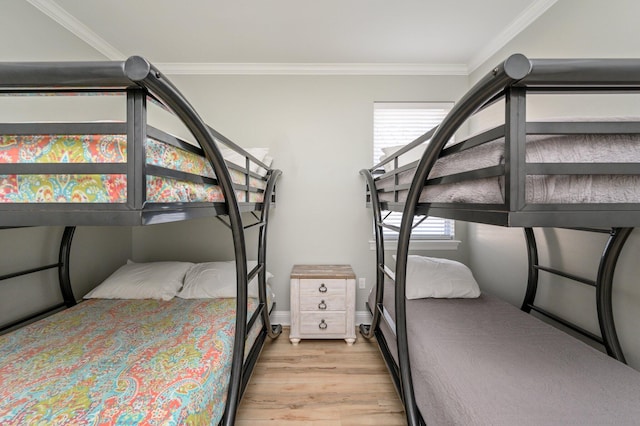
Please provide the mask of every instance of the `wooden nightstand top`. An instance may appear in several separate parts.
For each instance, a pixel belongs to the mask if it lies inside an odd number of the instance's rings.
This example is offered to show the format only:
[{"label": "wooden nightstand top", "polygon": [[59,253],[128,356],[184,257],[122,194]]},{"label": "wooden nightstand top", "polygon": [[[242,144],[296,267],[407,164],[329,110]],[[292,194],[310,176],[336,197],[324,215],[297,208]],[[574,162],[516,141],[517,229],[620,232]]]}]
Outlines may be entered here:
[{"label": "wooden nightstand top", "polygon": [[291,274],[291,278],[300,279],[328,279],[332,278],[343,279],[355,279],[356,277],[350,265],[294,265]]}]

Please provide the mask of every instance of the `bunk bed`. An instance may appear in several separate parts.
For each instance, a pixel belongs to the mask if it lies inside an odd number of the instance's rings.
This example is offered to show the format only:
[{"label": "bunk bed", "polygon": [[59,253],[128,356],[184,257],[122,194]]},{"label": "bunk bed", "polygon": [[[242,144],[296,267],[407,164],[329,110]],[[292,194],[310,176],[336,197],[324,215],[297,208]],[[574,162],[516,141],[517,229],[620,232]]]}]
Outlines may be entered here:
[{"label": "bunk bed", "polygon": [[[269,156],[261,150],[243,149],[206,124],[175,86],[145,58],[135,56],[120,62],[42,62],[0,63],[0,96],[118,96],[124,101],[125,121],[0,123],[0,228],[15,228],[39,226],[63,227],[58,262],[2,275],[1,281],[57,269],[62,302],[0,327],[1,372],[3,384],[0,423],[7,424],[108,421],[124,424],[143,422],[169,424],[234,424],[237,407],[267,336],[275,339],[281,332],[281,326],[270,324],[269,314],[274,302],[267,288],[266,253],[268,219],[280,170],[270,168]],[[149,225],[215,216],[230,229],[235,260],[224,264],[224,281],[218,284],[226,289],[213,300],[205,285],[212,285],[207,270],[221,265],[154,262],[147,265],[126,265],[113,274],[123,280],[124,269],[142,267],[149,274],[145,286],[166,280],[170,288],[131,295],[100,295],[78,303],[70,281],[71,246],[77,226],[128,226]],[[148,124],[148,107],[152,104],[175,116],[193,138],[188,141]],[[248,264],[245,229],[258,226],[257,261]],[[186,287],[193,267],[203,275],[205,288]],[[140,279],[139,269],[131,273]]]},{"label": "bunk bed", "polygon": [[[372,209],[376,241],[376,287],[367,301],[373,317],[371,325],[360,325],[361,333],[368,338],[376,337],[406,411],[408,424],[636,424],[640,411],[640,373],[627,366],[616,332],[612,304],[612,286],[617,260],[630,233],[640,222],[640,119],[557,119],[535,122],[526,120],[527,100],[537,94],[563,95],[640,92],[640,60],[633,59],[532,59],[514,53],[475,84],[438,126],[369,169],[361,170],[367,185],[367,205]],[[487,294],[478,295],[472,273],[461,263],[409,256],[409,241],[416,216],[430,216],[524,229],[529,267],[526,294],[520,309]],[[609,234],[594,281],[540,264],[533,227],[567,228],[579,232],[604,232]],[[540,270],[595,287],[600,337],[534,304]],[[504,107],[504,123],[453,143],[450,139],[488,107]],[[608,355],[530,315],[533,310],[604,346]],[[384,227],[399,231],[395,272],[385,265]],[[441,299],[437,295],[439,280],[449,289],[463,283],[459,295]],[[384,211],[403,212],[400,228],[385,223]],[[407,163],[401,156],[416,149],[424,149],[419,160]]]}]

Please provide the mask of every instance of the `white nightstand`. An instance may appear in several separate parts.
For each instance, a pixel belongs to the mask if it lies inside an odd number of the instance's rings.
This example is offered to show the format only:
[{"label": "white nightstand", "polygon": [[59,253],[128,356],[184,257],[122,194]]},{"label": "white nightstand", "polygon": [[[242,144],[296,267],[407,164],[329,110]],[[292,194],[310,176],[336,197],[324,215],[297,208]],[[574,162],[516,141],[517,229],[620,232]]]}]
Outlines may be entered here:
[{"label": "white nightstand", "polygon": [[290,341],[296,346],[302,338],[317,339],[343,339],[351,346],[355,341],[355,275],[350,265],[294,265],[291,275],[291,318]]}]

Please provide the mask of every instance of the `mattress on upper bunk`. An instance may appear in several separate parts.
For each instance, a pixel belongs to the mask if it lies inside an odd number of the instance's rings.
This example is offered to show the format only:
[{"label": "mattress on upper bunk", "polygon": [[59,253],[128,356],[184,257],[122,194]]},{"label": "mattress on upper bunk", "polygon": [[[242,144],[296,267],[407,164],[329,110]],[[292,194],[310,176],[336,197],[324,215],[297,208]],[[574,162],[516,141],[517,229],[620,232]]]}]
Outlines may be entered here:
[{"label": "mattress on upper bunk", "polygon": [[[188,299],[174,298],[169,301],[92,299],[40,321],[0,337],[0,425],[44,424],[156,424],[171,425],[194,424],[217,424],[224,411],[231,365],[235,323],[236,299]],[[260,332],[262,321],[258,320],[253,326],[246,343],[246,355]],[[256,299],[249,299],[249,316],[257,308]]]},{"label": "mattress on upper bunk", "polygon": [[[526,158],[527,163],[640,163],[640,134],[578,134],[574,135],[527,135]],[[610,175],[530,175],[525,178],[526,203],[540,204],[553,203],[640,203],[640,175],[615,175],[615,168]],[[426,186],[421,194],[420,202],[431,203],[467,203],[500,204],[505,203],[505,181],[503,176]],[[429,179],[505,164],[504,137],[490,142],[438,159],[429,175]],[[376,184],[377,190],[393,190],[394,176],[377,179]],[[411,184],[416,168],[398,173],[399,184]],[[379,192],[380,201],[395,202],[394,192]],[[398,192],[398,201],[405,202],[408,193],[407,189]]]},{"label": "mattress on upper bunk", "polygon": [[[79,135],[0,135],[0,164],[127,164],[127,136],[122,134]],[[127,203],[127,173],[113,174],[71,174],[0,174],[0,203]],[[215,184],[146,174],[146,201],[151,203],[224,202],[222,189]],[[209,162],[202,156],[149,137],[145,141],[146,164],[215,180],[215,174]],[[249,186],[255,189],[251,192],[235,190],[239,202],[262,203],[266,181],[255,176],[249,176]],[[239,185],[247,185],[247,174],[233,168],[228,168],[232,181]],[[255,167],[256,172],[262,176],[266,175],[266,170]]]},{"label": "mattress on upper bunk", "polygon": [[[427,424],[442,425],[617,425],[637,425],[640,418],[640,373],[557,329],[497,298],[484,294],[476,299],[425,299],[407,300],[407,331],[414,390],[418,407]],[[392,285],[385,285],[385,303],[389,317],[395,318]],[[386,324],[380,328],[397,362],[395,336]],[[368,302],[374,307],[373,291]]]}]

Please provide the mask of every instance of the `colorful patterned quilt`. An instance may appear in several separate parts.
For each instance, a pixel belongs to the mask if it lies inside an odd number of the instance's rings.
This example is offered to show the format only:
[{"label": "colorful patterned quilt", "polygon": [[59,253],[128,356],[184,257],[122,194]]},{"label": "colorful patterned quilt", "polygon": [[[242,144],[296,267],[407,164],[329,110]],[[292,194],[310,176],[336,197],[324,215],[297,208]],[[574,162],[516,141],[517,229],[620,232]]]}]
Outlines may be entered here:
[{"label": "colorful patterned quilt", "polygon": [[[88,300],[72,308],[0,337],[0,425],[126,425],[137,424],[160,425],[217,425],[223,414],[231,362],[235,320],[235,299],[175,299],[167,302],[152,300]],[[248,349],[260,330],[255,326],[247,343]],[[255,309],[254,299],[250,299],[250,313]]]},{"label": "colorful patterned quilt", "polygon": [[[48,163],[121,164],[127,162],[127,144],[126,135],[0,135],[0,163],[15,164]],[[100,175],[61,174],[57,175],[6,174],[0,176],[0,202],[11,203],[55,203],[125,203],[127,195],[127,176],[122,174]],[[225,199],[219,186],[205,183],[195,183],[184,180],[148,175],[146,181],[148,202],[221,202]],[[210,164],[205,158],[190,152],[156,140],[149,137],[145,142],[146,164],[153,165],[205,177],[215,178],[215,174]],[[253,192],[235,191],[239,202],[262,202],[262,192]],[[235,184],[246,185],[246,175],[239,170],[228,169]],[[250,176],[249,185],[255,188],[264,189],[265,181]]]}]

